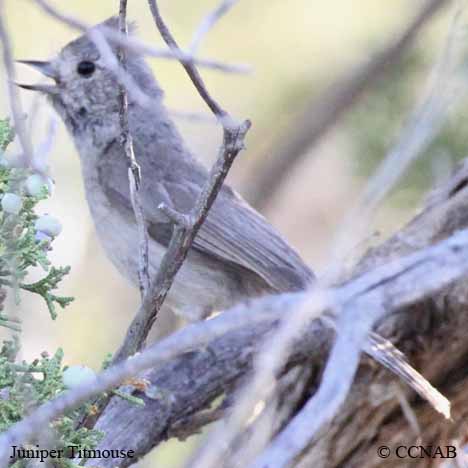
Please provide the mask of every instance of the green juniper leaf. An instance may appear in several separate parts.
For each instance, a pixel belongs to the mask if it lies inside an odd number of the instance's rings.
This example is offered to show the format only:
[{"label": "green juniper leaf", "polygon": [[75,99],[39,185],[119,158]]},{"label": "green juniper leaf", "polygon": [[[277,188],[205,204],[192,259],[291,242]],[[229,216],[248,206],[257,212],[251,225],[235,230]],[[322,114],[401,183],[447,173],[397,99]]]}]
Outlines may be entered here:
[{"label": "green juniper leaf", "polygon": [[[39,202],[48,197],[48,190],[44,187],[37,196],[26,196],[24,189],[24,182],[30,174],[29,170],[7,167],[0,165],[0,200],[7,191],[22,197],[22,208],[18,214],[3,212],[0,208],[0,287],[5,287],[11,289],[16,303],[20,302],[20,289],[40,295],[44,300],[53,320],[57,317],[57,306],[64,308],[72,302],[73,298],[54,294],[53,290],[58,288],[61,281],[70,271],[69,267],[52,268],[48,256],[50,248],[50,241],[38,240],[35,224],[38,217],[34,210]],[[14,137],[14,133],[9,124],[8,119],[0,119],[0,151],[4,150]],[[44,278],[34,283],[29,283],[25,281],[30,269],[38,266],[48,273]],[[0,316],[0,326],[18,331],[20,327]]]},{"label": "green juniper leaf", "polygon": [[[31,409],[58,396],[66,390],[63,383],[63,351],[59,348],[53,356],[43,353],[40,358],[29,363],[25,361],[18,363],[14,362],[18,347],[17,341],[5,342],[0,352],[0,432],[6,431],[9,427],[24,418]],[[87,449],[94,449],[104,435],[98,431],[85,428],[76,429],[76,417],[84,411],[88,412],[92,409],[90,404],[86,404],[79,408],[70,411],[50,423],[50,428],[53,432],[57,449],[65,449],[70,446],[80,446]],[[71,460],[61,459],[57,466],[61,468],[72,466]]]},{"label": "green juniper leaf", "polygon": [[[18,214],[4,211],[0,205],[0,326],[8,329],[13,332],[11,340],[4,341],[0,351],[0,433],[6,431],[11,426],[21,420],[36,407],[55,398],[66,391],[63,381],[63,352],[60,348],[51,356],[45,352],[32,362],[17,361],[20,344],[18,335],[21,330],[21,320],[4,312],[4,301],[9,291],[19,303],[21,290],[41,296],[47,305],[51,318],[55,319],[57,315],[57,305],[64,309],[74,298],[53,294],[69,271],[71,267],[56,267],[51,265],[48,256],[53,238],[38,239],[35,224],[38,217],[35,211],[37,204],[48,196],[48,192],[45,188],[34,197],[25,193],[24,182],[31,174],[29,170],[12,168],[0,163],[0,200],[9,192],[21,198],[22,204]],[[103,436],[100,432],[84,428],[76,429],[76,421],[84,414],[90,413],[93,409],[92,403],[87,403],[78,408],[70,411],[50,423],[49,427],[53,434],[57,449],[67,449],[70,445],[93,450]],[[14,137],[14,133],[9,124],[8,119],[0,119],[0,156]],[[34,282],[26,282],[31,268],[40,267],[46,272],[45,276]],[[76,466],[71,460],[66,458],[54,461],[54,467],[69,468]],[[23,460],[17,460],[12,466],[16,468],[24,468],[27,463]]]},{"label": "green juniper leaf", "polygon": [[57,268],[52,267],[46,277],[32,284],[21,284],[21,288],[30,292],[35,293],[43,297],[47,305],[52,319],[55,320],[57,316],[55,305],[56,303],[63,309],[75,299],[72,297],[56,296],[49,291],[57,288],[59,283],[63,278],[63,277],[69,273],[70,267]]}]

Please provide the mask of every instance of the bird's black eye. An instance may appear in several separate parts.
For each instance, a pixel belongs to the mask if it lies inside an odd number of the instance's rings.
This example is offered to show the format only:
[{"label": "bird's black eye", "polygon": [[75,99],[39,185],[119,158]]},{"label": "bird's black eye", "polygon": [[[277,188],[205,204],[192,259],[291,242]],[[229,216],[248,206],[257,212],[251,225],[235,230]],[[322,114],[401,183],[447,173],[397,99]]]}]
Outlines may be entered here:
[{"label": "bird's black eye", "polygon": [[77,73],[84,77],[88,77],[92,75],[94,72],[96,68],[95,64],[91,61],[81,61],[77,67]]}]

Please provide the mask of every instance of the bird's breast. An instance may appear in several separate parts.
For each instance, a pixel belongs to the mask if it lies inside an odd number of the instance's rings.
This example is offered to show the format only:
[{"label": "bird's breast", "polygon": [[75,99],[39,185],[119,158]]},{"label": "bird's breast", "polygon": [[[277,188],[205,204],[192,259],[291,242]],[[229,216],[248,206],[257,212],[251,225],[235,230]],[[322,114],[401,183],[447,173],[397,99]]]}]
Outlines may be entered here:
[{"label": "bird's breast", "polygon": [[[87,201],[99,241],[107,256],[123,276],[135,285],[138,285],[138,266],[139,250],[138,231],[133,214],[124,207],[116,206],[115,201],[111,200],[105,192],[99,180],[99,174],[96,155],[80,152],[81,167]],[[159,262],[165,251],[163,247],[156,244],[152,246],[151,256],[153,261]]]}]

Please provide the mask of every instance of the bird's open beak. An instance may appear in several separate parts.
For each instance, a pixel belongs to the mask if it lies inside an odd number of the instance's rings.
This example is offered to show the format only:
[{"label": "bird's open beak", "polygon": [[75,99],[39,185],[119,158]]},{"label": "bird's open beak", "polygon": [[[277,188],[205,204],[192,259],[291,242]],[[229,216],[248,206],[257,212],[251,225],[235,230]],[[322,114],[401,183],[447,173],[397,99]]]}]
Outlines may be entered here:
[{"label": "bird's open beak", "polygon": [[16,85],[23,89],[42,92],[48,94],[54,95],[55,94],[59,94],[59,91],[57,86],[53,85],[41,84],[29,85],[20,83],[16,83]]},{"label": "bird's open beak", "polygon": [[[26,60],[18,60],[17,62],[31,67],[45,76],[54,79],[56,82],[58,78],[57,74],[52,65],[51,62],[44,61]],[[31,85],[16,83],[19,87],[24,89],[42,92],[48,94],[58,94],[59,91],[57,85],[45,84],[39,84]]]},{"label": "bird's open beak", "polygon": [[31,67],[45,76],[53,79],[57,79],[57,75],[51,63],[46,61],[24,60],[17,60],[17,62]]}]

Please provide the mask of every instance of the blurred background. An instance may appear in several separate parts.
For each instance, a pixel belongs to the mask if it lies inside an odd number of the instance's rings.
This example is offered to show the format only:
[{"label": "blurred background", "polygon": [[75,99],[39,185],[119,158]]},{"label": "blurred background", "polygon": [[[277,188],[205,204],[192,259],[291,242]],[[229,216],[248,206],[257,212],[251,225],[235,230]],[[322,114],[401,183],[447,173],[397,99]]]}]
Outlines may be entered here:
[{"label": "blurred background", "polygon": [[[249,200],[255,201],[256,184],[294,128],[308,123],[298,121],[304,110],[338,77],[368,60],[398,35],[424,2],[417,0],[394,0],[390,3],[373,0],[255,0],[240,0],[206,37],[200,50],[200,56],[232,63],[248,63],[254,71],[248,75],[225,74],[203,69],[202,74],[212,95],[236,117],[252,119],[253,127],[247,138],[247,151],[240,154],[229,177],[230,183]],[[272,195],[256,205],[319,274],[327,267],[336,230],[354,204],[367,179],[397,139],[407,121],[410,112],[423,96],[434,62],[444,45],[453,15],[450,4],[429,22],[401,58],[311,150],[304,149],[304,155],[281,182],[271,181]],[[52,258],[56,265],[69,265],[73,268],[59,293],[77,298],[52,324],[41,299],[25,297],[20,312],[24,320],[24,356],[30,360],[44,350],[64,349],[66,364],[84,364],[98,370],[107,353],[113,352],[121,341],[139,301],[139,294],[122,279],[104,256],[93,230],[83,191],[78,156],[62,124],[58,122],[57,137],[49,160],[56,185],[54,197],[40,205],[40,212],[53,214],[63,222],[63,233],[55,240]],[[440,134],[393,191],[379,211],[369,230],[368,241],[345,254],[354,258],[370,244],[381,241],[413,215],[427,189],[448,173],[457,160],[468,154],[468,145],[464,134],[468,121],[466,106],[460,101],[450,115]],[[221,129],[211,122],[210,114],[180,66],[175,62],[151,59],[151,65],[166,94],[166,103],[182,133],[195,153],[208,165],[214,161],[221,136]],[[52,19],[26,0],[6,0],[6,17],[16,58],[45,60],[78,34]],[[217,5],[217,0],[160,0],[160,6],[166,21],[181,45],[189,44],[192,35],[203,16]],[[118,1],[72,0],[57,2],[56,6],[90,24],[101,22],[118,11]],[[197,441],[196,437],[184,443],[171,441],[158,449],[138,466],[179,467]],[[163,46],[148,11],[146,1],[129,1],[130,18],[138,24],[137,35],[156,46]],[[41,144],[53,114],[45,101],[41,101],[32,138],[34,145]],[[0,117],[9,116],[4,71],[1,72]],[[19,82],[35,83],[40,76],[18,65]],[[28,112],[37,104],[33,93],[21,91],[23,106]],[[163,317],[165,329],[179,325],[173,317]],[[193,112],[201,118],[190,120],[183,116]]]}]

